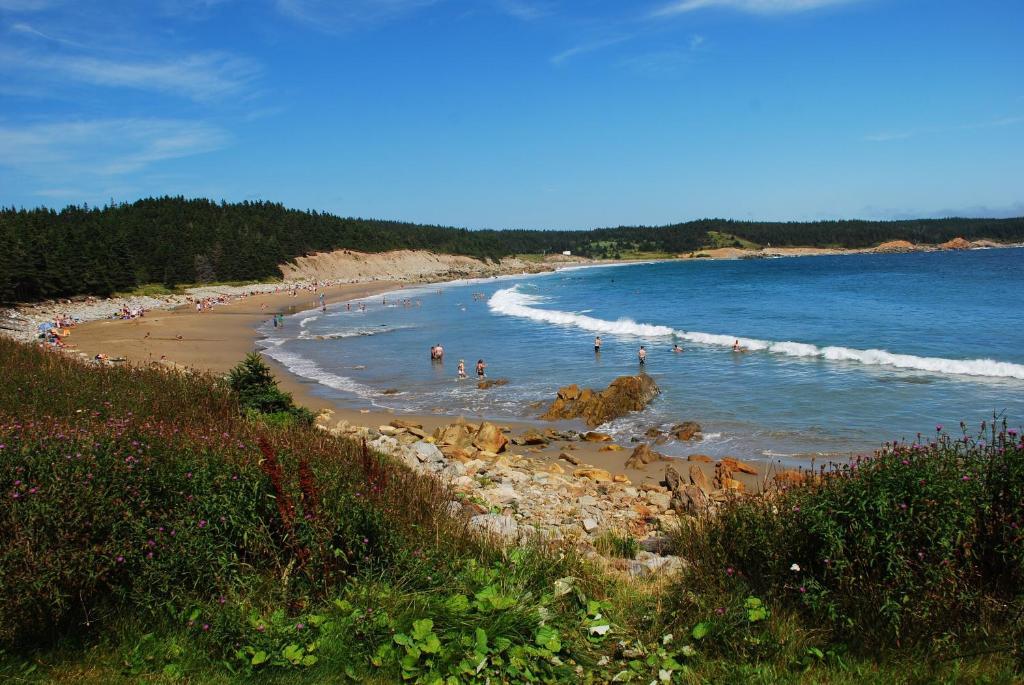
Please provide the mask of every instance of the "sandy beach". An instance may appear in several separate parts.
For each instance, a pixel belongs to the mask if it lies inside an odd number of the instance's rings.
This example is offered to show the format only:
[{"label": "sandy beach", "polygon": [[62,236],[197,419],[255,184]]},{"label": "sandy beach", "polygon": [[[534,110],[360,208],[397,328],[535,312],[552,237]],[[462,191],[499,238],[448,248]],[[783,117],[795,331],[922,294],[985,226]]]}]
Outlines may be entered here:
[{"label": "sandy beach", "polygon": [[[75,327],[67,340],[71,351],[90,359],[99,354],[125,359],[126,363],[144,365],[155,363],[222,374],[231,369],[248,353],[257,350],[258,328],[275,312],[290,314],[320,306],[312,292],[302,290],[296,298],[287,293],[257,294],[201,312],[185,306],[165,311],[152,311],[138,319],[91,321]],[[339,422],[375,428],[400,418],[420,424],[429,432],[460,418],[478,422],[488,417],[460,417],[449,414],[400,414],[368,406],[364,408],[341,407],[315,394],[316,383],[291,373],[272,359],[265,358],[283,389],[292,394],[297,403],[321,413],[319,422],[326,427],[336,426]],[[624,463],[636,444],[621,444],[619,450],[609,451],[605,444],[585,441],[553,441],[549,446],[529,450],[531,458],[566,464],[558,455],[569,452],[583,464],[626,476],[633,484],[656,483],[663,479],[664,467],[653,463],[642,470],[625,468]],[[328,307],[348,301],[399,289],[405,284],[396,280],[331,286],[324,289]],[[583,429],[582,424],[546,421],[532,422],[499,422],[514,433],[543,428]],[[737,474],[747,489],[760,489],[761,476]],[[694,462],[711,477],[714,463]],[[694,444],[693,453],[701,452],[698,441]],[[552,386],[552,401],[558,388]]]}]

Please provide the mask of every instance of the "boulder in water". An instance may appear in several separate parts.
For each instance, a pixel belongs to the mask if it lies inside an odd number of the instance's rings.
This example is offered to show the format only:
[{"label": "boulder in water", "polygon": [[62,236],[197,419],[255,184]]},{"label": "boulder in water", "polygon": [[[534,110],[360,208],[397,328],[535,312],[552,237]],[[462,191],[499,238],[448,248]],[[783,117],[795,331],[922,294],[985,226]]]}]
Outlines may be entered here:
[{"label": "boulder in water", "polygon": [[672,427],[672,432],[676,439],[680,441],[700,440],[703,438],[701,426],[697,423],[692,421],[687,421]]},{"label": "boulder in water", "polygon": [[582,418],[588,426],[594,427],[632,412],[643,410],[660,391],[651,377],[643,373],[636,376],[622,376],[614,380],[605,390],[598,392],[591,389],[580,390],[576,384],[559,389],[556,399],[541,418],[548,420],[558,420]]}]

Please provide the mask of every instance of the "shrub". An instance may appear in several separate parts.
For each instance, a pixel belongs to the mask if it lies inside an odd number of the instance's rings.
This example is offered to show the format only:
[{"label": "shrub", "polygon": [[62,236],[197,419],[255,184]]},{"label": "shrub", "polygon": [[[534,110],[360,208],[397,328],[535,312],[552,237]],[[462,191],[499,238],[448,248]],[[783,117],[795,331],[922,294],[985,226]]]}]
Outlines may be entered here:
[{"label": "shrub", "polygon": [[830,628],[839,638],[867,646],[925,642],[1019,621],[1024,579],[1024,442],[1004,424],[977,438],[955,438],[940,432],[935,440],[889,444],[873,456],[834,468],[804,485],[758,499],[740,500],[726,507],[715,520],[690,522],[679,533],[680,550],[693,564],[683,581],[724,590],[748,589]]},{"label": "shrub", "polygon": [[241,362],[228,373],[228,385],[237,396],[239,404],[243,411],[256,416],[263,415],[264,419],[274,425],[287,425],[293,421],[307,425],[313,422],[315,415],[306,408],[295,405],[290,394],[279,389],[271,371],[258,353],[252,352]]}]

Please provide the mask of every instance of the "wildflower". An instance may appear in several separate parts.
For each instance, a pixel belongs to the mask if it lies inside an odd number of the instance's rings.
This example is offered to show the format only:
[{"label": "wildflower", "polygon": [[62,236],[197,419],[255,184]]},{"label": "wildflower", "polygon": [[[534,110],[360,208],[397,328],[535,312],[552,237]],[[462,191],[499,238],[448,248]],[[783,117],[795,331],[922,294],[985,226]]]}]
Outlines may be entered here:
[{"label": "wildflower", "polygon": [[116,562],[118,563],[122,563],[124,562],[124,558],[122,555],[118,555],[116,558]]},{"label": "wildflower", "polygon": [[210,626],[208,623],[204,623],[202,626],[202,630],[204,631],[208,631],[210,630]]},{"label": "wildflower", "polygon": [[806,592],[806,588],[803,586],[802,585],[799,589],[800,594],[801,593],[805,593]]},{"label": "wildflower", "polygon": [[146,557],[148,559],[152,559],[153,557],[154,556],[152,551],[148,551],[150,552],[147,552]]},{"label": "wildflower", "polygon": [[727,567],[725,571],[728,576],[732,576],[734,573],[734,569],[731,567]]},{"label": "wildflower", "polygon": [[910,461],[906,459],[904,459],[900,462],[904,465],[909,465],[910,463]]},{"label": "wildflower", "polygon": [[905,510],[909,507],[908,506],[906,503],[901,503],[900,505],[900,509]]},{"label": "wildflower", "polygon": [[207,520],[201,519],[198,523],[198,527],[201,528],[205,528],[207,524]]},{"label": "wildflower", "polygon": [[305,627],[303,623],[297,623],[295,627],[297,631],[300,631],[304,629]]},{"label": "wildflower", "polygon": [[186,479],[191,479],[193,475],[192,472],[187,472],[186,475]]},{"label": "wildflower", "polygon": [[791,571],[796,572],[800,572],[801,570],[800,566],[796,563],[793,563],[790,568]]},{"label": "wildflower", "polygon": [[965,482],[970,480],[970,476],[969,475],[966,475],[962,476],[962,481],[966,481]]},{"label": "wildflower", "polygon": [[717,615],[722,616],[720,615],[724,615],[725,611],[725,607],[717,607],[715,611]]},{"label": "wildflower", "polygon": [[261,633],[265,631],[265,626],[261,624],[257,626],[257,631]]},{"label": "wildflower", "polygon": [[224,596],[220,596],[218,600],[219,604],[223,606],[226,602],[226,598]]}]

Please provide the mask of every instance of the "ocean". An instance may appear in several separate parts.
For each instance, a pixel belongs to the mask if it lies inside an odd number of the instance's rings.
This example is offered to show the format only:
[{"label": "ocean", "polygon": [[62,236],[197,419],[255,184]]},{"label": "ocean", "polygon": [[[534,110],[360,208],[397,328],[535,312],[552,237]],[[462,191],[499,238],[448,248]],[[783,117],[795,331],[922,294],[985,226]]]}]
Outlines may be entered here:
[{"label": "ocean", "polygon": [[[702,424],[703,441],[660,445],[667,455],[705,454],[798,463],[837,460],[876,449],[883,442],[933,433],[937,423],[958,431],[961,420],[972,431],[995,414],[1019,426],[1024,417],[1024,248],[955,252],[868,254],[726,261],[693,260],[565,269],[554,273],[409,288],[355,302],[350,312],[341,304],[288,316],[284,329],[263,326],[265,352],[297,374],[318,382],[313,392],[345,405],[496,419],[535,420],[563,385],[602,388],[617,376],[638,373],[638,347],[648,351],[646,369],[663,391],[649,408],[601,427],[624,441],[689,419]],[[476,389],[474,365],[483,358],[490,379],[507,379],[509,384],[485,390]],[[446,351],[443,365],[430,362],[429,347],[440,342]],[[470,380],[456,379],[457,360],[464,359]],[[593,353],[594,335],[604,339],[601,354]],[[736,339],[746,352],[731,351]]]}]

